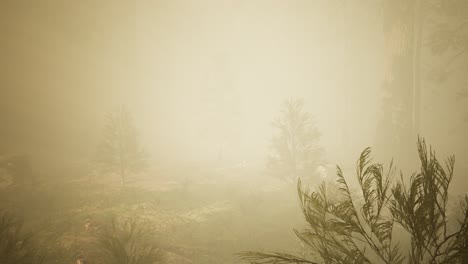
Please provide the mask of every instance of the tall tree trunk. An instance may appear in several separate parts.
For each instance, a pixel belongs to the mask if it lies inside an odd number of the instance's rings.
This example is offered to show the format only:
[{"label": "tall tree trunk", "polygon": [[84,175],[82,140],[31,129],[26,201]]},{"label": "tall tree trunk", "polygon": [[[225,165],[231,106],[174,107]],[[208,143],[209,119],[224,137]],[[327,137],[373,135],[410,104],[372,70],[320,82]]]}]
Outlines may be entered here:
[{"label": "tall tree trunk", "polygon": [[420,132],[421,126],[421,61],[422,43],[423,31],[424,11],[422,7],[422,0],[414,0],[414,20],[413,24],[414,28],[413,43],[414,56],[413,63],[413,70],[414,74],[413,79],[413,104],[412,102],[413,110],[412,108],[413,137],[416,138]]},{"label": "tall tree trunk", "polygon": [[421,95],[420,82],[420,53],[422,29],[421,20],[421,0],[383,0],[383,8],[384,16],[383,26],[385,37],[385,65],[386,69],[383,86],[386,93],[383,103],[383,114],[377,132],[377,145],[393,157],[397,157],[399,163],[404,167],[411,165],[413,146],[420,129],[420,99]]}]

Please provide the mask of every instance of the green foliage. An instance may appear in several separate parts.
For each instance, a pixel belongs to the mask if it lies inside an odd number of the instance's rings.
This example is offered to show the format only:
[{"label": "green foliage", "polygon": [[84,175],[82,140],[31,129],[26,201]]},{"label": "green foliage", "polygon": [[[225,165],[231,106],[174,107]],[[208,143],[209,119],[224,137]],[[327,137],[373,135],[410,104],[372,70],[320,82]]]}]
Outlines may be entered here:
[{"label": "green foliage", "polygon": [[[344,263],[384,263],[388,264],[409,263],[460,263],[466,256],[468,229],[468,195],[461,205],[464,218],[460,219],[455,230],[449,233],[450,226],[447,214],[448,188],[453,176],[455,159],[451,157],[447,160],[445,168],[438,162],[433,151],[428,152],[424,140],[418,139],[418,149],[421,166],[420,172],[412,176],[408,187],[405,186],[403,177],[393,187],[391,184],[395,171],[391,163],[388,170],[384,170],[382,164],[371,162],[369,148],[364,150],[357,162],[356,178],[361,192],[358,198],[351,190],[341,169],[337,167],[338,185],[339,195],[330,196],[324,183],[315,192],[304,189],[299,180],[298,187],[301,208],[309,227],[303,231],[295,231],[297,236],[307,245],[318,260],[314,262],[288,255],[275,253],[269,254],[254,252],[244,252],[239,255],[252,263]],[[401,241],[395,241],[395,222],[409,233],[411,244],[411,250],[408,257],[399,245]]]},{"label": "green foliage", "polygon": [[312,116],[303,109],[303,100],[289,100],[284,103],[279,116],[271,123],[276,132],[271,143],[272,152],[269,157],[268,166],[271,172],[281,178],[294,182],[301,176],[310,176],[321,162],[320,158],[323,150],[317,145],[321,135],[315,126]]},{"label": "green foliage", "polygon": [[114,264],[152,264],[161,263],[161,254],[159,249],[155,242],[155,234],[144,222],[133,219],[129,219],[119,222],[114,218],[109,226],[105,228],[98,238],[98,243],[100,251],[103,256],[103,263]]},{"label": "green foliage", "polygon": [[104,138],[99,146],[96,158],[96,162],[101,172],[108,173],[117,173],[120,177],[124,185],[128,174],[141,172],[146,166],[146,156],[144,152],[138,144],[136,130],[133,124],[131,116],[124,107],[120,107],[119,110],[108,115],[106,124],[103,133]]}]

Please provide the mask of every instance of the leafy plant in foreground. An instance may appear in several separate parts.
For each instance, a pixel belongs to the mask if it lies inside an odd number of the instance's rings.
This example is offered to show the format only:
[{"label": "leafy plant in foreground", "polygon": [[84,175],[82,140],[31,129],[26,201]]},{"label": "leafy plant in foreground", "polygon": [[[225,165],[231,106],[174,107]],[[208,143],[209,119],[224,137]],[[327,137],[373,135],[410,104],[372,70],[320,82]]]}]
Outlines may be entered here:
[{"label": "leafy plant in foreground", "polygon": [[114,264],[152,264],[161,263],[161,253],[155,241],[155,234],[142,221],[138,221],[135,219],[130,219],[120,222],[115,219],[113,219],[111,224],[101,233],[98,239],[99,247],[103,256],[103,263]]},{"label": "leafy plant in foreground", "polygon": [[[444,168],[439,162],[431,149],[427,150],[424,140],[419,138],[417,146],[421,165],[420,172],[413,174],[407,187],[403,177],[392,186],[395,170],[392,163],[386,171],[380,163],[371,163],[369,147],[364,150],[357,162],[356,176],[361,192],[358,197],[352,193],[340,167],[337,168],[339,196],[329,197],[324,183],[315,191],[310,191],[298,182],[298,190],[301,207],[309,227],[303,231],[295,231],[297,236],[306,244],[317,259],[309,260],[291,255],[276,253],[242,252],[239,257],[252,263],[273,263],[277,264],[294,263],[324,263],[328,264],[371,263],[399,264],[404,263],[416,264],[423,263],[467,263],[468,214],[468,195],[461,204],[461,209],[464,216],[453,229],[447,215],[448,189],[453,176],[455,161],[453,157],[448,158]],[[400,237],[396,238],[397,226],[406,231],[410,238],[411,248],[408,252],[399,245],[404,241]]]}]

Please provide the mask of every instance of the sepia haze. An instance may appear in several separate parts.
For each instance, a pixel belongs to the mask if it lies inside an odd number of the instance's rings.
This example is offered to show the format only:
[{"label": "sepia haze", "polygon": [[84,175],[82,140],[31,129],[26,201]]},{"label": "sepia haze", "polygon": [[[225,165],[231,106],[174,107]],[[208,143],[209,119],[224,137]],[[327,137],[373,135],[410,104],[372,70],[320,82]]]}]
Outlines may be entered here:
[{"label": "sepia haze", "polygon": [[[131,116],[138,143],[148,156],[149,177],[155,182],[141,184],[151,189],[163,188],[161,182],[167,180],[168,187],[174,181],[193,191],[196,201],[216,197],[214,204],[237,204],[238,200],[227,202],[231,192],[250,213],[250,199],[260,199],[258,204],[278,203],[285,206],[285,214],[293,212],[291,219],[272,207],[256,213],[267,212],[272,217],[259,223],[249,218],[244,231],[248,233],[263,225],[269,228],[251,242],[262,250],[296,241],[291,230],[303,222],[294,187],[287,186],[280,199],[261,198],[254,187],[279,184],[280,180],[263,184],[268,177],[267,162],[274,130],[272,124],[287,100],[302,100],[305,113],[309,113],[320,135],[318,143],[323,152],[323,163],[313,178],[311,188],[325,178],[331,182],[335,177],[335,165],[339,164],[352,178],[359,153],[370,146],[376,161],[388,164],[391,158],[407,177],[419,167],[416,145],[419,134],[436,150],[441,162],[449,155],[456,155],[453,196],[466,193],[468,166],[468,123],[467,78],[468,60],[464,52],[449,66],[456,69],[444,82],[435,82],[433,69],[445,64],[457,51],[442,55],[434,54],[429,47],[423,45],[419,52],[421,59],[419,104],[411,106],[420,112],[419,125],[411,131],[411,144],[402,149],[391,143],[390,137],[381,133],[383,124],[394,122],[402,110],[394,105],[386,107],[387,98],[392,95],[385,87],[391,69],[388,50],[391,45],[384,29],[382,1],[301,0],[287,1],[276,0],[240,1],[201,0],[195,1],[169,0],[114,1],[1,0],[0,9],[0,158],[15,155],[27,156],[35,173],[42,175],[92,175],[97,146],[102,140],[107,116],[123,106]],[[214,179],[209,192],[198,190],[198,177],[219,173],[224,175]],[[248,250],[237,244],[223,241],[220,252],[234,263],[234,250]],[[187,200],[175,194],[161,199],[162,206],[181,208]],[[193,241],[211,241],[217,231],[208,228],[206,235],[195,233]],[[225,177],[237,178],[241,183],[229,189]],[[423,42],[431,37],[431,26],[421,32]],[[258,242],[263,235],[275,238],[264,244]],[[240,229],[223,215],[222,223]],[[284,242],[278,242],[283,235],[290,234]],[[278,236],[270,232],[284,228]],[[284,224],[273,221],[278,216]],[[192,213],[184,211],[184,218]]]},{"label": "sepia haze", "polygon": [[[105,113],[124,103],[133,113],[143,142],[155,157],[167,157],[194,160],[208,160],[216,158],[220,146],[225,145],[226,155],[235,161],[248,160],[262,161],[271,132],[270,123],[282,102],[289,98],[304,98],[307,108],[316,118],[323,136],[322,143],[333,150],[341,149],[344,143],[358,151],[372,142],[382,94],[380,90],[383,69],[381,65],[383,40],[378,23],[379,16],[377,6],[343,6],[340,2],[300,1],[289,3],[282,1],[207,1],[141,1],[133,3],[126,1],[83,1],[72,3],[52,1],[2,1],[2,106],[4,150],[36,153],[40,156],[61,157],[63,152],[81,157],[97,140]],[[351,120],[359,117],[366,118],[365,124],[350,130]]]}]

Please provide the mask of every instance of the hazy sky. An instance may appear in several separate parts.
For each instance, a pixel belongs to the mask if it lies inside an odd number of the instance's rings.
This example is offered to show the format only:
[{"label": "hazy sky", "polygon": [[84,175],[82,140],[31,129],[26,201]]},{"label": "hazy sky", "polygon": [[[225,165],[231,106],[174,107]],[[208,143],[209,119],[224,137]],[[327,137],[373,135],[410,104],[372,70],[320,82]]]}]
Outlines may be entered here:
[{"label": "hazy sky", "polygon": [[[33,155],[59,157],[64,153],[85,161],[92,154],[100,135],[105,114],[120,104],[125,104],[133,114],[143,143],[156,159],[214,160],[221,147],[232,161],[263,160],[271,133],[270,122],[278,112],[282,101],[289,98],[304,98],[306,109],[315,116],[323,137],[321,141],[333,163],[340,162],[350,153],[355,157],[364,147],[373,144],[382,95],[383,63],[383,36],[380,10],[374,1],[357,1],[352,5],[339,1],[304,0],[300,1],[222,1],[214,0],[192,1],[55,1],[51,0],[35,1],[3,0],[0,4],[0,71],[0,120],[2,124],[0,147],[4,153],[29,153]],[[366,121],[356,126],[355,121],[358,117]]]}]

